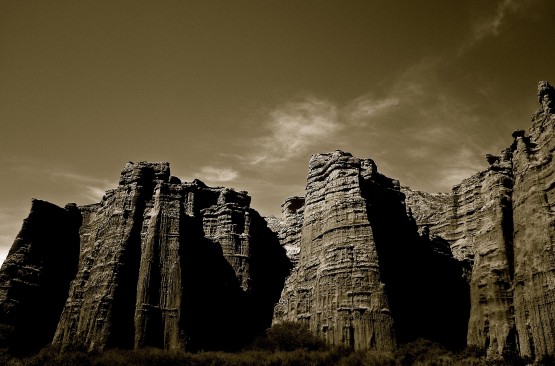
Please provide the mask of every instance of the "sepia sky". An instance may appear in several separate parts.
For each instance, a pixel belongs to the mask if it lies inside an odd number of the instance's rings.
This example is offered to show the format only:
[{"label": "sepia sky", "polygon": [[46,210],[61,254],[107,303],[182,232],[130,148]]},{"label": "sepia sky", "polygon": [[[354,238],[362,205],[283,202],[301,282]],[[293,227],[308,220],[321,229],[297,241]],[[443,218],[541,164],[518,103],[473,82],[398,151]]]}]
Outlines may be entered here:
[{"label": "sepia sky", "polygon": [[481,0],[357,1],[353,0],[153,1],[0,1],[0,257],[2,261],[28,213],[32,197],[63,205],[71,201],[82,205],[99,201],[104,191],[117,185],[120,171],[127,161],[170,161],[172,174],[184,180],[200,179],[210,185],[222,185],[250,192],[253,207],[265,215],[280,215],[280,204],[287,196],[303,194],[309,155],[338,148],[377,161],[378,170],[412,188],[429,191],[443,191],[486,166],[485,153],[497,153],[511,143],[514,129],[528,129],[530,114],[537,108],[536,89],[538,80],[555,81],[555,2],[551,0]]}]

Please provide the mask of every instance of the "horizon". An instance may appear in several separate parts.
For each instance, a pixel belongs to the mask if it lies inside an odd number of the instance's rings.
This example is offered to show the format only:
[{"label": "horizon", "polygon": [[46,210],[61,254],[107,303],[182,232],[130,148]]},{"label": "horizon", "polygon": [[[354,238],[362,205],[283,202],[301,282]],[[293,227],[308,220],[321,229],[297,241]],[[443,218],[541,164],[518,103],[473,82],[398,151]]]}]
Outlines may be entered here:
[{"label": "horizon", "polygon": [[71,201],[83,205],[99,202],[106,190],[117,187],[119,173],[127,161],[169,161],[173,175],[187,182],[197,178],[211,186],[222,186],[249,191],[251,206],[265,216],[281,216],[280,205],[289,196],[304,195],[309,155],[339,149],[359,157],[373,159],[382,173],[417,191],[448,192],[452,186],[487,167],[485,153],[497,154],[511,143],[513,130],[530,128],[530,116],[538,107],[536,93],[539,80],[555,83],[555,38],[555,3],[549,0],[533,1],[498,0],[486,3],[474,0],[451,3],[433,0],[411,4],[382,1],[372,2],[306,1],[301,3],[276,1],[196,2],[107,2],[76,3],[62,0],[45,3],[4,2],[0,20],[0,84],[1,155],[2,159],[0,207],[0,263],[4,259],[29,211],[33,197],[62,206]]}]

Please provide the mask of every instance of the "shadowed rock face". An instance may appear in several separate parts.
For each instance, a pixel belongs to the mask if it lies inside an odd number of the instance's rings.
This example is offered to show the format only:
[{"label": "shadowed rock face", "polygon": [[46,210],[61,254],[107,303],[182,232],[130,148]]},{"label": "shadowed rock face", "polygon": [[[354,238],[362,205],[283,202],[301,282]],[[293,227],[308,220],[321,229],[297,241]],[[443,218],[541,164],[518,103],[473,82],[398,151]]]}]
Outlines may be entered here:
[{"label": "shadowed rock face", "polygon": [[305,198],[303,197],[295,196],[293,197],[289,197],[282,205],[282,218],[270,217],[266,218],[269,226],[273,231],[277,233],[279,241],[286,251],[286,253],[293,266],[297,265],[299,258],[301,234],[303,221]]},{"label": "shadowed rock face", "polygon": [[81,214],[75,205],[67,205],[65,209],[40,200],[33,200],[31,210],[13,244],[0,272],[0,343],[10,348],[14,353],[21,354],[36,351],[50,342],[67,297],[70,282],[76,274],[79,251],[79,227],[81,220]]}]

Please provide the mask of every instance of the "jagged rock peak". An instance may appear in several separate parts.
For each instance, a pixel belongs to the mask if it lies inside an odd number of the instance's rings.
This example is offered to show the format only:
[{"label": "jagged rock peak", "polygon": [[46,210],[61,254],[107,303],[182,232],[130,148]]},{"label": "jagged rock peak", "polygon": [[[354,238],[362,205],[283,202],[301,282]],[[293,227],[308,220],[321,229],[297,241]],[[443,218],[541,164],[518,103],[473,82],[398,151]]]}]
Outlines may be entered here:
[{"label": "jagged rock peak", "polygon": [[[312,179],[321,180],[329,176],[333,171],[340,170],[348,166],[357,166],[363,179],[369,179],[377,174],[377,167],[375,163],[372,159],[364,159],[355,157],[350,153],[339,150],[335,150],[328,153],[320,153],[312,155],[309,164],[309,173],[308,182]],[[392,184],[399,186],[399,182],[396,181]]]},{"label": "jagged rock peak", "polygon": [[297,214],[304,207],[305,201],[305,197],[303,196],[291,196],[293,197],[288,197],[281,206],[283,216],[286,217],[290,215]]},{"label": "jagged rock peak", "polygon": [[538,101],[542,106],[542,110],[547,113],[555,113],[555,89],[546,81],[540,81],[538,85]]},{"label": "jagged rock peak", "polygon": [[169,162],[159,162],[153,163],[141,161],[142,162],[127,162],[121,173],[119,184],[122,185],[133,183],[135,182],[142,183],[154,180],[158,180],[166,182],[169,182],[170,178],[170,166]]}]

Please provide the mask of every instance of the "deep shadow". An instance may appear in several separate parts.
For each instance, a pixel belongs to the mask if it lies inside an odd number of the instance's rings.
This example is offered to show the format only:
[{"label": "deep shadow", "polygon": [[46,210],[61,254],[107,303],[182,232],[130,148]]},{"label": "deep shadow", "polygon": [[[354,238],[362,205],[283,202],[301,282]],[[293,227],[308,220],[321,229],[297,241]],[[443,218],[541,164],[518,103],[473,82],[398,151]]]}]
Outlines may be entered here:
[{"label": "deep shadow", "polygon": [[262,334],[265,330],[271,326],[275,304],[279,301],[284,285],[286,279],[292,268],[292,264],[286,254],[285,250],[280,244],[276,233],[271,230],[267,227],[266,221],[255,212],[251,210],[250,214],[252,222],[256,223],[252,234],[255,244],[251,253],[252,258],[251,263],[251,271],[253,278],[253,309],[251,309],[251,313],[256,319],[253,331],[256,334]]},{"label": "deep shadow", "polygon": [[367,209],[379,257],[382,280],[385,284],[398,340],[403,343],[422,338],[433,340],[451,349],[459,349],[465,346],[470,308],[469,287],[463,276],[464,264],[453,258],[448,243],[439,237],[430,238],[426,235],[419,236],[414,220],[406,212],[403,193],[386,178],[381,176],[374,176],[371,180],[360,182],[368,205]]},{"label": "deep shadow", "polygon": [[30,213],[17,237],[0,274],[0,282],[6,285],[7,296],[0,309],[0,323],[3,329],[0,341],[14,356],[34,353],[52,341],[60,316],[67,298],[71,280],[75,277],[79,258],[79,227],[81,223],[81,215],[77,207],[71,203],[64,209],[44,201],[34,200]]},{"label": "deep shadow", "polygon": [[135,328],[134,321],[136,304],[137,288],[141,255],[141,232],[146,202],[151,199],[153,187],[148,180],[141,188],[139,185],[140,192],[135,202],[133,221],[133,225],[126,243],[123,245],[124,251],[120,260],[120,266],[115,281],[117,288],[114,295],[110,329],[110,335],[107,341],[106,348],[113,348],[132,349],[134,345]]},{"label": "deep shadow", "polygon": [[290,264],[283,249],[279,244],[276,234],[268,229],[265,222],[260,216],[252,217],[250,268],[251,289],[247,292],[242,289],[233,269],[224,256],[220,245],[204,236],[201,220],[184,215],[181,231],[183,235],[181,259],[183,288],[181,329],[183,329],[186,341],[186,349],[190,351],[211,350],[237,350],[253,340],[258,335],[271,325],[274,304],[278,301]]},{"label": "deep shadow", "polygon": [[246,297],[242,292],[233,269],[226,260],[219,245],[205,238],[202,229],[202,222],[198,219],[184,215],[185,219],[182,220],[181,259],[183,291],[182,304],[182,327],[185,335],[186,347],[189,351],[212,350],[227,350],[237,348],[249,331],[249,319],[245,308],[247,304]]}]

